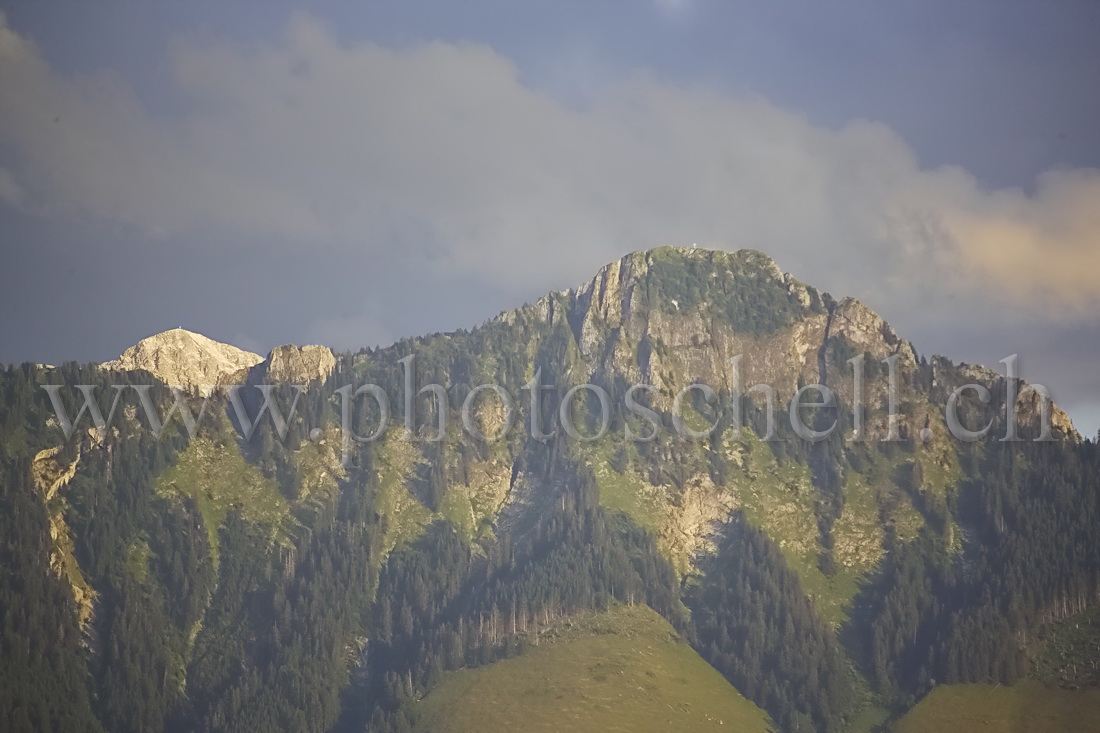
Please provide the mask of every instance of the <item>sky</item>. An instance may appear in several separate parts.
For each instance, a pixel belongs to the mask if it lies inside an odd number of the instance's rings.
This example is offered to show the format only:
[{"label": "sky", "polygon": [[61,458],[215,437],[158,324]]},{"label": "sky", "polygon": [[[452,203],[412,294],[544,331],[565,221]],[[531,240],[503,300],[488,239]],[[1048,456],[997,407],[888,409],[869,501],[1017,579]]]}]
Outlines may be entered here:
[{"label": "sky", "polygon": [[145,336],[179,326],[261,353],[281,343],[324,343],[343,350],[385,344],[401,337],[478,325],[498,312],[580,283],[626,252],[669,244],[761,249],[798,278],[837,296],[858,296],[924,352],[991,366],[1017,353],[1024,378],[1046,385],[1086,436],[1100,429],[1100,3],[1084,0],[748,2],[733,0],[385,2],[238,3],[14,2],[0,3],[0,362],[106,361]]}]

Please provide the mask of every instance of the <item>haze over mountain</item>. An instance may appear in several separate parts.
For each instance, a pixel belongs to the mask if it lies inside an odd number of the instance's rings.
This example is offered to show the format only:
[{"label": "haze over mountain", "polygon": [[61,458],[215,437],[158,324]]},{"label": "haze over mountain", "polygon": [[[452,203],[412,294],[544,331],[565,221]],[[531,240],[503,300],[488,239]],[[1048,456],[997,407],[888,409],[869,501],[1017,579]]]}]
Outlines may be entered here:
[{"label": "haze over mountain", "polygon": [[[476,329],[408,338],[386,347],[334,354],[325,347],[279,347],[265,358],[177,329],[152,336],[107,365],[11,366],[2,374],[0,644],[4,657],[0,727],[13,730],[437,730],[442,719],[458,731],[505,725],[528,694],[539,730],[635,714],[619,698],[671,705],[667,720],[652,712],[653,730],[728,720],[789,730],[868,730],[901,717],[931,690],[933,706],[977,683],[1077,686],[1094,685],[1091,622],[1100,593],[1100,454],[1057,407],[1050,414],[1052,441],[1041,441],[1043,402],[1022,383],[1015,414],[1021,440],[1005,442],[1007,379],[993,370],[920,354],[885,321],[853,297],[837,299],[784,273],[762,252],[669,247],[631,253],[577,287],[502,313]],[[146,385],[161,417],[173,402],[172,379],[195,390],[183,404],[202,422],[193,437],[177,413],[158,438],[134,390],[124,390],[111,429],[92,430],[87,415],[67,441],[45,385],[54,385],[70,418],[84,399],[74,385],[93,384],[105,416],[115,385]],[[834,391],[838,407],[810,406],[788,413],[791,397],[817,382]],[[747,386],[770,384],[779,407],[772,425],[763,392],[736,403],[736,363]],[[288,430],[280,433],[256,386],[269,381]],[[236,383],[253,435],[223,388],[200,397],[203,385]],[[392,417],[381,429],[381,402],[340,389],[377,384]],[[945,419],[953,409],[967,430],[991,429],[975,441],[957,439]],[[573,392],[573,411],[558,409],[568,393],[584,383],[607,391],[610,407],[605,416],[592,388]],[[1094,695],[1066,693],[1079,719],[1093,719]],[[425,391],[405,410],[405,368]],[[799,438],[798,427],[824,430],[835,421],[839,428],[817,442]],[[851,363],[864,356],[865,382],[857,389]],[[896,364],[896,406],[890,407],[890,363]],[[690,678],[693,697],[674,686]]]}]

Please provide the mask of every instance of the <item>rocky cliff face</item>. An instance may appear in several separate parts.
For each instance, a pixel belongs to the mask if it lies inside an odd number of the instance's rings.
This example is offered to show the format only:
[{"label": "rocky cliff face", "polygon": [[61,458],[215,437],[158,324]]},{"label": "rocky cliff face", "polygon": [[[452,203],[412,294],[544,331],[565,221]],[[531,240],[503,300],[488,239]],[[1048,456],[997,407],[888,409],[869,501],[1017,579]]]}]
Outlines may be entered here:
[{"label": "rocky cliff face", "polygon": [[192,391],[203,391],[214,386],[243,382],[249,370],[264,360],[261,356],[183,329],[177,328],[154,335],[127,349],[118,359],[103,364],[102,368],[117,370],[145,370],[169,385],[179,386]]},{"label": "rocky cliff face", "polygon": [[784,273],[770,257],[751,249],[732,253],[680,247],[668,247],[631,254],[602,268],[595,277],[573,290],[550,294],[524,310],[502,314],[500,320],[512,322],[524,316],[552,324],[566,318],[574,332],[579,352],[591,374],[618,375],[630,383],[644,381],[663,389],[664,404],[674,390],[696,380],[718,388],[731,387],[733,359],[740,354],[742,387],[768,383],[782,396],[793,394],[800,384],[829,383],[829,373],[851,368],[844,363],[834,364],[826,358],[826,343],[830,338],[848,341],[854,354],[867,352],[867,358],[879,360],[900,353],[903,368],[915,367],[917,359],[912,347],[879,316],[853,297],[827,304],[828,296]]},{"label": "rocky cliff face", "polygon": [[[671,377],[697,379],[715,386],[729,386],[731,357],[742,354],[746,379],[790,385],[805,368],[816,369],[816,352],[811,352],[812,343],[819,343],[826,323],[820,294],[781,272],[773,260],[752,249],[731,253],[689,248],[666,247],[630,254],[602,268],[595,277],[575,289],[549,295],[521,311],[502,314],[499,320],[512,321],[525,317],[554,324],[566,319],[574,333],[579,353],[591,373],[606,372],[633,382],[644,381],[661,387]],[[775,328],[747,329],[728,313],[746,283],[769,298],[779,298],[791,318],[782,318]],[[750,321],[752,314],[736,313]]]},{"label": "rocky cliff face", "polygon": [[[1052,437],[1080,444],[1083,439],[1066,413],[1055,404],[1046,402],[1038,390],[1023,380],[1019,380],[1016,388],[1017,400],[1015,408],[1016,420],[1021,436],[1032,438],[1038,435],[1045,420],[1044,409],[1050,409],[1049,421]],[[944,400],[949,393],[964,385],[975,384],[986,388],[995,398],[1008,392],[1008,379],[1001,373],[983,366],[964,363],[956,365],[944,356],[934,355],[930,363],[933,377],[931,387],[933,399]],[[994,432],[1005,430],[1001,415],[995,415]],[[985,424],[988,416],[983,414],[981,419],[972,421],[972,427],[976,429]]]},{"label": "rocky cliff face", "polygon": [[[622,378],[628,383],[646,382],[659,388],[658,407],[668,407],[675,392],[695,380],[719,389],[732,387],[732,360],[740,354],[742,388],[761,383],[771,385],[782,400],[788,398],[803,384],[826,383],[843,406],[853,404],[853,372],[848,360],[861,353],[865,357],[864,403],[872,414],[886,409],[888,383],[882,361],[896,355],[902,400],[925,400],[912,392],[919,358],[911,343],[898,335],[890,324],[861,301],[849,296],[837,301],[783,272],[772,258],[756,250],[741,250],[733,253],[681,247],[666,247],[630,254],[602,268],[593,278],[572,290],[549,294],[531,306],[501,315],[498,320],[514,323],[523,317],[553,325],[566,320],[574,334],[579,355],[589,377]],[[1037,425],[1040,400],[1020,383],[1019,424]],[[1067,415],[1054,405],[1051,418],[1055,433],[1080,441]],[[1005,391],[1004,377],[991,370],[982,369],[978,381],[994,391]],[[955,366],[937,357],[933,365],[933,373],[970,374],[968,365]],[[907,432],[922,429],[926,414],[920,410],[915,417],[899,416]],[[886,421],[870,416],[868,426],[872,437],[887,432]]]},{"label": "rocky cliff face", "polygon": [[253,381],[283,382],[295,384],[304,384],[313,381],[322,381],[331,374],[336,365],[336,359],[331,349],[325,346],[315,345],[298,346],[294,345],[283,345],[272,350],[264,361],[255,368],[250,376]]},{"label": "rocky cliff face", "polygon": [[87,581],[76,559],[71,532],[64,515],[65,502],[56,500],[57,495],[76,475],[84,444],[94,445],[94,432],[90,431],[75,442],[74,455],[66,458],[64,445],[45,449],[35,455],[31,463],[33,481],[37,490],[42,493],[49,511],[49,527],[52,544],[50,556],[50,569],[69,584],[77,610],[81,630],[86,630],[94,612],[96,594]]}]

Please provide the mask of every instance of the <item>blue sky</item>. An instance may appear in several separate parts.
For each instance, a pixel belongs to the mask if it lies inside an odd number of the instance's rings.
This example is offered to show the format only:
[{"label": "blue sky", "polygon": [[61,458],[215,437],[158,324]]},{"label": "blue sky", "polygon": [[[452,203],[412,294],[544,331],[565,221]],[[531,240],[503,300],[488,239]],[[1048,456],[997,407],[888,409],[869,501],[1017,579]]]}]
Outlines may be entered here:
[{"label": "blue sky", "polygon": [[1025,377],[1047,385],[1085,433],[1100,428],[1100,136],[1099,4],[1085,1],[764,3],[665,0],[580,3],[314,2],[303,12],[286,3],[3,3],[0,25],[0,307],[0,360],[106,360],[145,335],[179,325],[261,352],[283,342],[324,342],[343,348],[384,343],[405,335],[472,325],[550,290],[570,287],[626,251],[671,243],[765,250],[799,278],[836,294],[860,296],[924,351],[990,364],[1018,352]]}]

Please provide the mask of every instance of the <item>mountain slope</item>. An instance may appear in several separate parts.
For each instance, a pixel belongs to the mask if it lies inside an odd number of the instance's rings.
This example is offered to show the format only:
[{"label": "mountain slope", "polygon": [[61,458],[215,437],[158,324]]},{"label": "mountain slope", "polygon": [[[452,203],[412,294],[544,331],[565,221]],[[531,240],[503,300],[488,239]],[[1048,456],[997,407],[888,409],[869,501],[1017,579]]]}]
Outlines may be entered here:
[{"label": "mountain slope", "polygon": [[1001,686],[977,684],[939,686],[904,716],[896,725],[896,733],[933,733],[947,729],[987,731],[991,733],[1009,733],[1015,731],[1027,731],[1031,733],[1095,733],[1100,730],[1100,689],[1073,691],[1047,687],[1038,681],[1028,680],[1012,686]]},{"label": "mountain slope", "polygon": [[521,655],[480,668],[449,673],[442,682],[416,705],[417,730],[457,733],[492,730],[521,730],[537,733],[567,729],[573,731],[631,731],[706,730],[768,731],[767,715],[741,695],[690,648],[663,619],[644,606],[614,608],[610,612],[580,616],[545,631],[537,646],[528,646]]}]

